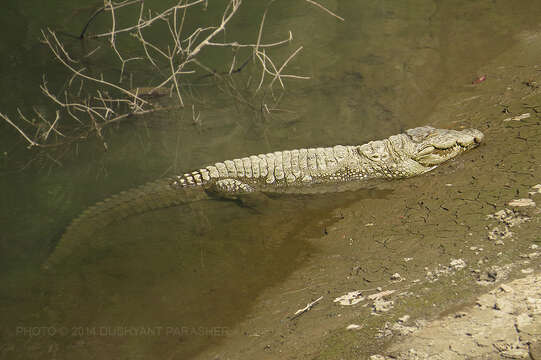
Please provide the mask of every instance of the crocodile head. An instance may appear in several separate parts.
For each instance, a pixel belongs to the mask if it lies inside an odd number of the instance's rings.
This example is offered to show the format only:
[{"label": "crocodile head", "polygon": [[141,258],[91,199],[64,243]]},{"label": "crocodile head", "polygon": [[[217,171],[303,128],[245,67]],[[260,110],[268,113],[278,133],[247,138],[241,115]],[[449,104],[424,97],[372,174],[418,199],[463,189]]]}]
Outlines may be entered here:
[{"label": "crocodile head", "polygon": [[482,141],[484,137],[483,133],[475,129],[454,130],[440,129],[433,128],[429,126],[425,126],[407,130],[406,133],[414,144],[414,151],[411,157],[416,162],[425,167],[432,168],[454,157],[479,145]]}]

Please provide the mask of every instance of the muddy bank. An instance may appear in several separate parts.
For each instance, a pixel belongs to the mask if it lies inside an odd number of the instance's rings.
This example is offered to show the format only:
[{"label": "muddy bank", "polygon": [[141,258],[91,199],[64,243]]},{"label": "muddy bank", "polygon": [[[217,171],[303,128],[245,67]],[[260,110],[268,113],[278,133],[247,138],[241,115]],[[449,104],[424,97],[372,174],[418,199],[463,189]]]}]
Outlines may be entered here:
[{"label": "muddy bank", "polygon": [[[527,288],[535,293],[521,295],[519,283],[510,283],[510,302],[516,301],[516,309],[523,309],[520,301],[539,298],[537,275],[540,266],[539,251],[539,209],[541,198],[534,186],[541,183],[541,146],[538,140],[541,128],[537,110],[541,108],[540,75],[541,37],[539,33],[526,33],[518,39],[517,45],[463,80],[464,86],[451,92],[442,87],[445,97],[428,119],[419,119],[419,123],[451,128],[476,127],[486,134],[486,144],[422,177],[396,182],[387,197],[362,199],[332,213],[338,222],[327,228],[321,223],[321,237],[310,237],[310,242],[317,250],[302,268],[292,274],[285,282],[262,293],[249,317],[229,331],[220,344],[199,355],[198,359],[338,359],[357,359],[379,354],[383,356],[401,353],[416,341],[407,339],[402,347],[393,344],[407,336],[414,338],[426,328],[427,321],[451,315],[450,321],[471,321],[478,312],[490,316],[507,313],[494,311],[489,304],[477,309],[475,303],[479,295],[493,290],[503,299],[507,293],[501,294],[501,283],[516,277],[532,276],[522,282],[533,281]],[[496,339],[511,346],[495,348],[498,353],[515,350],[521,354],[535,354],[536,345],[531,340],[517,340],[515,331],[510,339]],[[509,314],[507,325],[520,319],[537,326],[539,319],[534,306],[532,314],[523,312]],[[324,297],[308,311],[294,318],[294,313],[320,297]],[[334,299],[352,292],[349,305],[339,305]],[[437,335],[432,324],[425,330]],[[431,353],[420,346],[419,352]],[[465,312],[467,316],[453,317]],[[484,76],[484,81],[473,82]],[[474,343],[476,352],[480,344]]]},{"label": "muddy bank", "polygon": [[[387,328],[404,333],[414,333],[398,344],[387,349],[388,356],[380,355],[371,355],[370,360],[403,359],[467,359],[476,358],[541,359],[541,274],[527,276],[502,285],[475,300],[476,304],[446,317],[425,324],[419,321],[411,326],[406,325],[408,319],[404,317],[395,324]],[[534,269],[526,268],[522,270],[525,274]]]}]

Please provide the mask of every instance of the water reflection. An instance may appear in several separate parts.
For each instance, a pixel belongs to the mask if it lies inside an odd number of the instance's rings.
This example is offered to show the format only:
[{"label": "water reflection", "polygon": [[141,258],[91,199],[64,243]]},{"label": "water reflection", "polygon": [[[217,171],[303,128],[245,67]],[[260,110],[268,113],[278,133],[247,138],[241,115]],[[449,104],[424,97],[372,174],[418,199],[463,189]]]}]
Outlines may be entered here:
[{"label": "water reflection", "polygon": [[[57,329],[83,332],[83,335],[63,336],[38,336],[36,340],[45,344],[53,340],[64,354],[85,358],[82,354],[87,352],[101,357],[122,355],[125,347],[137,349],[134,355],[150,358],[160,358],[174,354],[174,358],[183,359],[198,352],[202,348],[225,338],[232,325],[246,314],[258,293],[263,289],[281,280],[314,251],[303,239],[309,236],[323,236],[327,226],[336,219],[331,214],[336,207],[364,197],[385,197],[389,191],[367,191],[334,195],[280,197],[266,200],[263,204],[252,203],[252,208],[241,207],[230,201],[206,201],[135,216],[99,230],[88,244],[80,244],[79,252],[42,276],[40,288],[44,292],[40,298],[44,309],[31,315],[41,318],[40,322]],[[24,324],[34,324],[29,318]]]}]

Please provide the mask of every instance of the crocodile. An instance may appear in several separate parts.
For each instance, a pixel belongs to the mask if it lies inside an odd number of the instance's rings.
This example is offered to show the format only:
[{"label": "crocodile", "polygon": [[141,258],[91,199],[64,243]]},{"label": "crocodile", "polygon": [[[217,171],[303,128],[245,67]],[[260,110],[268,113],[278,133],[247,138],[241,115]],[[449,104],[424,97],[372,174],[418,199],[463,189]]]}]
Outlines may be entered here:
[{"label": "crocodile", "polygon": [[81,237],[89,238],[96,229],[132,215],[152,210],[215,197],[234,198],[255,192],[268,193],[294,193],[302,194],[351,190],[368,186],[376,181],[406,178],[423,174],[434,169],[440,164],[480,144],[485,136],[477,129],[449,130],[424,126],[411,129],[383,140],[372,141],[362,145],[324,147],[282,151],[250,156],[216,163],[186,174],[164,178],[113,196],[88,208],[68,226],[45,265],[57,263],[72,253]]}]

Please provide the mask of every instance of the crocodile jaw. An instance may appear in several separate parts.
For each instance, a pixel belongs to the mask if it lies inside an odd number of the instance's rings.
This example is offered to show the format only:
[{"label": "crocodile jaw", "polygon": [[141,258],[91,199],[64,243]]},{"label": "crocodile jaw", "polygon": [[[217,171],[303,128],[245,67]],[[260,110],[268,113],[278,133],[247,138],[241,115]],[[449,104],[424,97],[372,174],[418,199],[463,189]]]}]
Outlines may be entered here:
[{"label": "crocodile jaw", "polygon": [[432,169],[436,166],[462,153],[478,146],[484,140],[484,134],[478,130],[474,129],[465,129],[460,131],[441,129],[437,129],[426,126],[421,128],[409,129],[406,133],[416,145],[412,158],[416,162],[425,167]]}]

